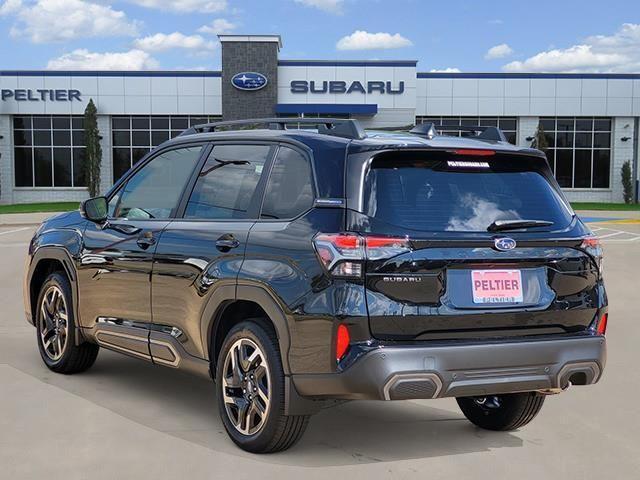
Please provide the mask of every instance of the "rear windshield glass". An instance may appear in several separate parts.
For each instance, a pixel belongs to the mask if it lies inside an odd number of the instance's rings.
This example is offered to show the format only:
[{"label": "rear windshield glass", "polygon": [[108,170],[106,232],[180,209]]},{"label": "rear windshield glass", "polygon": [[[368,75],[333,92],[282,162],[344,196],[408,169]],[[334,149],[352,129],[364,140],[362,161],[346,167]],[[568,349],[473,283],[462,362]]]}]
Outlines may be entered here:
[{"label": "rear windshield glass", "polygon": [[540,220],[554,222],[551,226],[534,228],[538,230],[557,230],[567,227],[571,221],[573,213],[547,179],[525,159],[519,158],[469,162],[468,158],[439,156],[438,160],[426,160],[407,158],[386,157],[374,160],[366,178],[363,213],[380,221],[407,229],[421,231],[485,232],[490,224],[497,220]]}]

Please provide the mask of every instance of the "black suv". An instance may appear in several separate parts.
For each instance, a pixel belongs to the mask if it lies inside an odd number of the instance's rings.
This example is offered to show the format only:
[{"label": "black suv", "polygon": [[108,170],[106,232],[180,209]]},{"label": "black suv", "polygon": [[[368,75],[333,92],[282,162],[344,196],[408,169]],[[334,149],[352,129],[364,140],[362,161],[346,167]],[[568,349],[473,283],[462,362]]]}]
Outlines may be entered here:
[{"label": "black suv", "polygon": [[262,119],[197,126],[155,149],[119,180],[105,196],[84,201],[79,211],[58,215],[41,224],[30,243],[23,288],[27,319],[36,326],[39,351],[48,368],[58,373],[77,373],[92,366],[100,346],[163,366],[185,370],[217,380],[217,405],[227,433],[238,446],[252,452],[274,452],[290,447],[303,435],[310,415],[330,401],[361,399],[398,400],[455,397],[464,415],[479,428],[510,431],[529,423],[541,409],[545,395],[599,381],[605,364],[606,292],[602,282],[602,248],[565,199],[542,152],[510,145],[494,127],[448,127],[462,130],[462,137],[438,135],[442,127],[424,123],[408,131],[364,131],[355,120],[315,119]]}]

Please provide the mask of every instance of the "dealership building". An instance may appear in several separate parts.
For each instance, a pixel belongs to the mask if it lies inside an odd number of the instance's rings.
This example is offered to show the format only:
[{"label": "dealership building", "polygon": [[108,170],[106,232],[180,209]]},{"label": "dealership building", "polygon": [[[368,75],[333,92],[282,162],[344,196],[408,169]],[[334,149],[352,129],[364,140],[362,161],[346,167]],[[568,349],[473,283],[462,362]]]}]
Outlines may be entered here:
[{"label": "dealership building", "polygon": [[83,113],[90,99],[96,103],[103,155],[101,189],[105,192],[127,169],[153,148],[191,125],[213,121],[261,117],[325,117],[358,118],[366,128],[403,126],[430,121],[447,125],[495,125],[502,128],[510,142],[528,147],[539,125],[543,126],[549,147],[546,154],[558,180],[572,201],[622,202],[621,166],[628,160],[637,173],[640,102],[640,74],[570,74],[442,73],[421,72],[416,60],[349,61],[289,60],[279,58],[280,36],[257,36],[221,35],[222,71],[0,71],[0,203],[82,200],[87,196],[82,173],[84,150]]}]

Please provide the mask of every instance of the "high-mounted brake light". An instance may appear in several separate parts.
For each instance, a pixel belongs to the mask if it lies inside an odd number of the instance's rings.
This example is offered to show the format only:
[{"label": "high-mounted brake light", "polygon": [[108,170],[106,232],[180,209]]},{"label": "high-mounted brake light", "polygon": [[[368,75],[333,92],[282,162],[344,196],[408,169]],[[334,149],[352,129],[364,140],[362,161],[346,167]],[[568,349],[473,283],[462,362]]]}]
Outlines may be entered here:
[{"label": "high-mounted brake light", "polygon": [[491,150],[475,149],[457,149],[452,152],[457,155],[468,156],[491,156],[495,155],[495,151]]},{"label": "high-mounted brake light", "polygon": [[408,238],[401,238],[377,236],[362,236],[357,234],[343,233],[341,234],[318,234],[314,240],[314,244],[319,258],[324,267],[334,276],[355,278],[362,277],[363,269],[364,260],[378,260],[392,257],[410,250]]},{"label": "high-mounted brake light", "polygon": [[343,324],[339,324],[336,334],[336,361],[339,362],[345,355],[349,347],[350,341],[350,336],[348,328]]}]

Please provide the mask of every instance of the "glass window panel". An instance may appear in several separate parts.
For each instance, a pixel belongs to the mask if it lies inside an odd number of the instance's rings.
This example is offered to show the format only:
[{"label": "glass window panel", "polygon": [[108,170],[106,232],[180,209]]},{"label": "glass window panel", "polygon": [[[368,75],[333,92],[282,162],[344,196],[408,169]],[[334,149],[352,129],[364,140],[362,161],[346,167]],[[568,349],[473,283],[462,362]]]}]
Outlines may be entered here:
[{"label": "glass window panel", "polygon": [[74,129],[83,130],[84,128],[84,118],[82,117],[73,117],[72,120],[72,128]]},{"label": "glass window panel", "polygon": [[555,119],[551,118],[542,118],[541,120],[540,118],[540,123],[545,131],[555,131]]},{"label": "glass window panel", "polygon": [[547,132],[546,130],[544,131],[546,140],[547,140],[548,148],[553,148],[556,146],[555,143],[555,133],[553,132]]},{"label": "glass window panel", "polygon": [[441,124],[444,125],[460,125],[460,122],[458,118],[443,118]]},{"label": "glass window panel", "polygon": [[17,187],[32,187],[33,183],[32,148],[15,148],[14,157],[14,163],[15,185]]},{"label": "glass window panel", "polygon": [[73,145],[76,146],[85,146],[85,135],[84,131],[80,130],[81,131],[73,131],[72,134]]},{"label": "glass window panel", "polygon": [[[472,126],[479,125],[479,118],[475,117],[462,117],[459,124],[461,125]],[[487,122],[491,122],[491,119],[486,119]],[[496,123],[497,126],[497,119],[493,119]]]},{"label": "glass window panel", "polygon": [[33,128],[36,129],[51,129],[51,117],[33,117]]},{"label": "glass window panel", "polygon": [[47,146],[51,145],[51,130],[33,130],[33,144],[37,146]]},{"label": "glass window panel", "polygon": [[54,186],[59,187],[68,187],[72,186],[72,175],[71,166],[72,162],[71,155],[71,148],[53,148],[54,174]]},{"label": "glass window panel", "polygon": [[71,130],[53,130],[53,146],[71,146]]},{"label": "glass window panel", "polygon": [[597,117],[594,121],[594,130],[597,131],[610,131],[611,129],[611,119],[607,118],[603,119],[598,119]]},{"label": "glass window panel", "polygon": [[555,174],[555,163],[554,159],[555,155],[555,150],[549,150],[545,152],[551,171]]},{"label": "glass window panel", "polygon": [[51,148],[34,148],[35,185],[37,187],[52,187],[52,155]]},{"label": "glass window panel", "polygon": [[505,132],[505,136],[506,136],[508,142],[514,145],[516,145],[517,141],[517,136],[516,132],[511,132],[509,133]]},{"label": "glass window panel", "polygon": [[576,128],[574,128],[575,124],[575,119],[573,118],[558,118],[557,121],[557,131],[572,131]]},{"label": "glass window panel", "polygon": [[191,126],[209,123],[209,119],[206,117],[191,117],[190,120],[190,124]]},{"label": "glass window panel", "polygon": [[121,178],[130,168],[132,164],[131,161],[131,152],[129,148],[113,148],[113,172],[114,182]]},{"label": "glass window panel", "polygon": [[137,146],[150,146],[151,142],[150,137],[150,131],[148,130],[144,131],[140,131],[132,130],[132,145]]},{"label": "glass window panel", "polygon": [[283,146],[279,151],[273,168],[269,177],[262,209],[261,218],[278,219],[287,219],[296,217],[309,209],[313,204],[312,172],[308,159],[297,151]]},{"label": "glass window panel", "polygon": [[151,117],[151,128],[153,129],[164,130],[164,129],[168,130],[169,128],[169,117]]},{"label": "glass window panel", "polygon": [[68,117],[52,117],[52,123],[53,129],[70,129],[70,117],[66,116]]},{"label": "glass window panel", "polygon": [[185,184],[199,158],[202,147],[197,146],[172,150],[161,154],[154,158],[131,177],[121,191],[118,205],[114,212],[114,217],[119,218],[141,219],[156,218],[170,218],[172,212],[175,208]]},{"label": "glass window panel", "polygon": [[573,150],[556,150],[556,178],[561,187],[572,188],[573,172]]},{"label": "glass window panel", "polygon": [[112,128],[115,129],[129,130],[130,128],[130,118],[128,117],[113,117],[112,120]]},{"label": "glass window panel", "polygon": [[517,120],[513,118],[502,118],[500,119],[499,120],[499,127],[504,130],[511,130],[515,131],[517,128]]},{"label": "glass window panel", "polygon": [[86,150],[83,148],[73,148],[73,182],[75,187],[87,186],[86,185],[84,170],[85,156]]},{"label": "glass window panel", "polygon": [[31,131],[18,130],[14,130],[14,146],[26,146],[31,145]]},{"label": "glass window panel", "polygon": [[[374,159],[365,178],[363,212],[384,225],[395,225],[407,229],[431,232],[442,231],[486,232],[487,227],[496,219],[538,219],[551,221],[557,229],[565,228],[573,219],[562,205],[562,200],[543,176],[529,165],[515,161],[507,165],[492,164],[492,171],[471,170],[464,172],[442,168],[441,164],[448,156],[440,154],[437,158],[412,154]],[[485,209],[478,205],[490,205]]]},{"label": "glass window panel", "polygon": [[562,132],[558,131],[556,135],[556,147],[561,148],[568,148],[573,147],[573,138],[574,132]]},{"label": "glass window panel", "polygon": [[14,117],[14,129],[31,129],[32,122],[31,121],[31,117]]},{"label": "glass window panel", "polygon": [[583,119],[580,118],[576,119],[576,131],[592,132],[593,128],[593,119],[589,118],[590,119]]},{"label": "glass window panel", "polygon": [[583,150],[577,149],[575,152],[575,171],[574,188],[590,188],[591,184],[591,150]]},{"label": "glass window panel", "polygon": [[171,138],[174,138],[180,135],[181,131],[179,130],[172,130],[171,133]]},{"label": "glass window panel", "polygon": [[144,156],[148,154],[150,150],[149,148],[133,148],[132,151],[132,165],[134,165],[144,158]]},{"label": "glass window panel", "polygon": [[575,148],[592,148],[592,132],[576,132],[575,137]]},{"label": "glass window panel", "polygon": [[593,150],[593,188],[610,188],[610,150]]},{"label": "glass window panel", "polygon": [[152,131],[151,136],[152,146],[157,146],[166,141],[169,140],[169,131],[165,130],[159,130],[157,131]]},{"label": "glass window panel", "polygon": [[171,129],[184,130],[188,128],[188,117],[171,117]]},{"label": "glass window panel", "polygon": [[130,145],[130,131],[113,131],[113,144],[115,147],[128,146]]},{"label": "glass window panel", "polygon": [[148,117],[132,117],[131,122],[131,128],[134,130],[148,130],[150,127],[150,118]]},{"label": "glass window panel", "polygon": [[[236,218],[247,218],[247,212],[259,181],[270,150],[270,146],[256,145],[219,145],[214,147],[201,171],[195,187],[189,199],[185,213],[185,218],[231,219]],[[240,164],[226,163],[230,161],[244,162]]]},{"label": "glass window panel", "polygon": [[611,140],[611,133],[594,133],[594,148],[610,148]]}]

